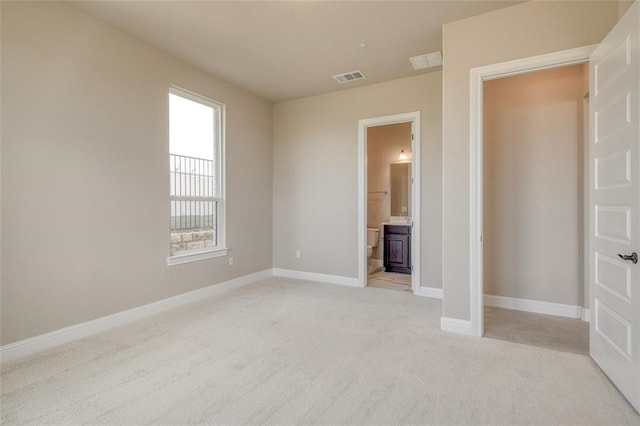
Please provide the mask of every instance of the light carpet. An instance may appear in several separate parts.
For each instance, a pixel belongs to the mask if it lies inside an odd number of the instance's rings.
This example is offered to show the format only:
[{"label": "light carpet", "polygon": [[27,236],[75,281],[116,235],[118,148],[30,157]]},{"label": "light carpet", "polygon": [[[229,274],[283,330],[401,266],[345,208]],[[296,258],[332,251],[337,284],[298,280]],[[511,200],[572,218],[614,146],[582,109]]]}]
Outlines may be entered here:
[{"label": "light carpet", "polygon": [[485,306],[484,311],[484,336],[553,349],[578,353],[587,355],[589,351],[589,324],[579,319],[570,318]]},{"label": "light carpet", "polygon": [[360,289],[286,279],[272,278],[114,330],[2,365],[1,420],[2,424],[429,424],[592,424],[638,425],[640,417],[587,356],[491,339],[472,338],[443,332],[439,329],[440,301],[414,296],[409,293],[372,288]]}]

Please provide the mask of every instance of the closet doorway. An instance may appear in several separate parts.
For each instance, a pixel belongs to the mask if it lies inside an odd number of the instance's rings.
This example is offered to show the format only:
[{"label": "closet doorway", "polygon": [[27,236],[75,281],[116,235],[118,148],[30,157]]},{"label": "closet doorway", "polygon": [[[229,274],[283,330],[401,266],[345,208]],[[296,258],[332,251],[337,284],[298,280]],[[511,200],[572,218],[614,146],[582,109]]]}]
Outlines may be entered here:
[{"label": "closet doorway", "polygon": [[589,327],[584,314],[588,308],[589,298],[585,267],[585,208],[585,174],[587,140],[589,71],[588,64],[577,64],[485,81],[483,89],[483,240],[484,336],[577,353],[589,354]]}]

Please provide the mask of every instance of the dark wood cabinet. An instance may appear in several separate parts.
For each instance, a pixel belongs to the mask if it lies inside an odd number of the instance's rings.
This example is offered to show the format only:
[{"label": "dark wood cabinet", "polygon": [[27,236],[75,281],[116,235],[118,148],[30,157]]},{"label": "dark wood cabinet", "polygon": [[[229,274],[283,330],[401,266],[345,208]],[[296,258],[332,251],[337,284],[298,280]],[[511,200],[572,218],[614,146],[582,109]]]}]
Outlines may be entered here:
[{"label": "dark wood cabinet", "polygon": [[395,272],[411,274],[411,226],[407,225],[384,225],[384,263],[385,271],[390,272]]}]

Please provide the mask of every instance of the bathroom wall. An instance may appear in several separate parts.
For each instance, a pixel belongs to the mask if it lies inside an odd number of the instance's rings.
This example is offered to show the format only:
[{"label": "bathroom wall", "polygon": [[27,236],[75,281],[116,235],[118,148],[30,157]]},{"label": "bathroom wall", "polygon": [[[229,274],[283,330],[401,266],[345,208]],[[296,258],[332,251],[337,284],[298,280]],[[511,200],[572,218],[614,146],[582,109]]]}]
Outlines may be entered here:
[{"label": "bathroom wall", "polygon": [[582,306],[584,298],[583,263],[583,126],[584,66],[581,64],[488,81],[484,85],[484,284],[485,294]]},{"label": "bathroom wall", "polygon": [[[391,187],[390,164],[398,162],[401,149],[410,154],[411,148],[411,122],[390,125],[371,127],[367,129],[367,184],[368,188],[367,205],[367,226],[380,229],[380,239],[383,239],[383,222],[389,221],[391,209]],[[372,259],[383,259],[382,241],[378,246],[373,250]],[[385,190],[388,194],[380,193]]]}]

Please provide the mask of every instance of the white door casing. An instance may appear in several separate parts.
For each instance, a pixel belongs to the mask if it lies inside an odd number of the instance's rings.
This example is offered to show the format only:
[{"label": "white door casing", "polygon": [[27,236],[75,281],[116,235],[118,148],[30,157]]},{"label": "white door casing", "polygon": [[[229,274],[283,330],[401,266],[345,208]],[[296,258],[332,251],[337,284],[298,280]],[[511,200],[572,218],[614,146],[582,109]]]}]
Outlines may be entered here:
[{"label": "white door casing", "polygon": [[483,152],[483,85],[485,81],[537,71],[588,62],[591,54],[597,45],[590,45],[546,54],[478,67],[470,70],[470,87],[471,91],[470,114],[470,207],[469,250],[470,268],[470,324],[458,328],[455,332],[473,335],[479,337],[483,335],[483,309],[484,303],[483,276]]},{"label": "white door casing", "polygon": [[636,409],[640,411],[640,264],[618,257],[640,252],[640,0],[636,1],[591,55],[590,73],[589,208],[589,275],[591,291],[590,355]]},{"label": "white door casing", "polygon": [[366,180],[367,165],[366,161],[367,155],[367,141],[366,136],[368,127],[372,127],[409,122],[412,122],[412,155],[411,216],[413,225],[411,243],[412,272],[411,279],[411,287],[415,295],[419,292],[421,272],[420,266],[421,230],[421,195],[420,191],[421,173],[421,115],[420,111],[378,117],[358,120],[358,278],[359,286],[367,287],[367,260],[366,256],[367,238],[366,230],[367,226],[366,208],[367,204],[367,184]]}]

